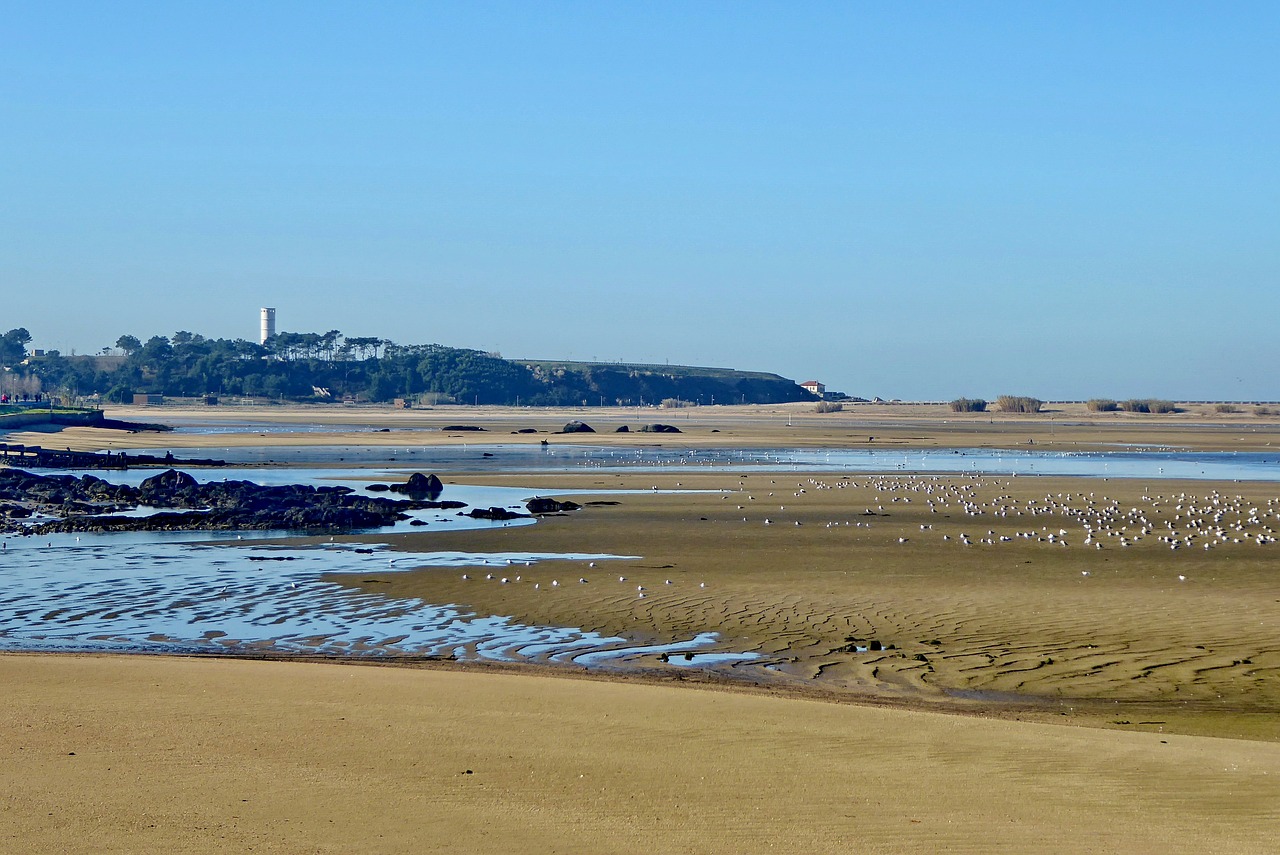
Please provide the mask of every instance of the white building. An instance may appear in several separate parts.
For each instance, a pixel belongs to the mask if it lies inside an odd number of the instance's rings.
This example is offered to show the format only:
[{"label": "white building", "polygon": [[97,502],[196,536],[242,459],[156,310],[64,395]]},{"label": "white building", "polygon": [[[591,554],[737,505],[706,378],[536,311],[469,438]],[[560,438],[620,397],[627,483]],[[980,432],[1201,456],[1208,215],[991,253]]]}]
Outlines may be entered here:
[{"label": "white building", "polygon": [[814,380],[810,380],[798,385],[820,398],[824,396],[825,390],[825,386],[821,382]]},{"label": "white building", "polygon": [[264,307],[260,311],[260,344],[265,344],[267,340],[276,334],[276,326],[275,317],[276,309]]}]

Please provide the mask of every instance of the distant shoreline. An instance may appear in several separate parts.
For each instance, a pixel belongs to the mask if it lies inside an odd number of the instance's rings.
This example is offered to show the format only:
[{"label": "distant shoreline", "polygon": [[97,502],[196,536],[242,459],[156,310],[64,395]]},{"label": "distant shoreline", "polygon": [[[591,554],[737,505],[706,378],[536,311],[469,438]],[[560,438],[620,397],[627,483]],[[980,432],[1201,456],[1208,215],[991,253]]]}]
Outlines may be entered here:
[{"label": "distant shoreline", "polygon": [[[1184,412],[1167,414],[1090,413],[1083,404],[1050,405],[1052,411],[1036,414],[952,413],[945,404],[858,404],[835,413],[817,413],[811,404],[710,406],[679,408],[540,408],[447,406],[419,409],[309,405],[254,407],[107,407],[105,417],[124,421],[170,424],[235,422],[309,425],[330,428],[296,433],[219,433],[213,443],[208,436],[177,431],[164,434],[163,444],[177,449],[213,445],[428,445],[586,441],[603,445],[689,447],[1017,448],[1034,447],[1055,450],[1098,450],[1123,445],[1162,445],[1198,450],[1266,450],[1280,447],[1280,417],[1216,413],[1210,405],[1187,405]],[[156,447],[156,437],[109,430],[71,427],[59,431],[59,443],[74,450],[89,451]],[[39,431],[9,431],[8,442],[39,444]],[[640,433],[636,428],[653,422],[674,425],[681,433]],[[584,421],[596,431],[589,434],[561,434],[566,423]],[[441,431],[447,426],[464,426],[481,430]]]}]

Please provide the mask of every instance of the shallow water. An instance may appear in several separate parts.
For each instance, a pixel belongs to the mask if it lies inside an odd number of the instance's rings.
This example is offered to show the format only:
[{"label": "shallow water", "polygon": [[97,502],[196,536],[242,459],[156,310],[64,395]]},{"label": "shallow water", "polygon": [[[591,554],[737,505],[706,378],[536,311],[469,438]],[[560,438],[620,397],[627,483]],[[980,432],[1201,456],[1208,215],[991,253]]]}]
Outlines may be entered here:
[{"label": "shallow water", "polygon": [[[446,485],[438,499],[466,503],[467,509],[429,509],[407,510],[408,519],[372,531],[389,534],[436,529],[458,530],[500,528],[532,524],[532,519],[497,521],[472,518],[466,515],[469,509],[499,507],[518,513],[527,513],[526,502],[532,497],[546,495],[546,491],[521,487],[500,487],[480,485]],[[248,467],[184,468],[200,483],[244,480],[267,486],[299,484],[313,486],[347,486],[371,496],[402,500],[407,498],[398,493],[368,491],[368,487],[375,482],[403,482],[409,474],[404,470],[380,469],[361,469],[349,467],[318,468],[264,467]],[[123,470],[28,470],[36,473],[81,476],[90,475],[115,484],[124,484],[136,487],[144,480],[158,474],[159,468]],[[556,490],[555,496],[607,495],[600,490]],[[117,514],[124,516],[144,516],[161,509],[141,508]],[[608,495],[625,495],[627,491],[607,491]]]},{"label": "shallow water", "polygon": [[346,573],[367,577],[419,567],[477,568],[484,569],[512,568],[549,559],[603,561],[617,556],[390,552],[381,548],[359,552],[350,543],[303,548],[254,545],[248,536],[189,533],[129,533],[8,539],[0,556],[0,650],[244,653],[249,652],[369,656],[433,656],[472,660],[569,662],[589,666],[625,665],[628,660],[661,652],[714,651],[718,638],[705,633],[682,643],[654,646],[574,628],[523,625],[507,617],[475,615],[452,605],[355,591],[322,578],[325,574]]},{"label": "shallow water", "polygon": [[[457,446],[382,447],[370,446],[303,446],[258,448],[212,447],[184,450],[185,456],[221,458],[231,463],[270,463],[294,465],[377,465],[439,472],[460,471],[569,472],[588,469],[619,473],[639,469],[663,472],[685,471],[691,468],[747,472],[804,471],[879,473],[912,472],[939,474],[1034,475],[1201,480],[1280,481],[1280,448],[1273,452],[1197,452],[1161,447],[1082,452],[1023,450],[963,449],[874,450],[870,449],[722,449],[610,448],[576,444],[528,445],[480,444]],[[162,455],[167,449],[158,448],[143,451]]]},{"label": "shallow water", "polygon": [[[279,538],[290,532],[120,532],[7,538],[0,553],[0,650],[244,653],[249,652],[369,656],[426,656],[513,661],[571,662],[592,667],[624,667],[634,659],[665,653],[702,651],[703,665],[734,664],[753,658],[753,654],[710,655],[717,644],[715,634],[702,634],[678,644],[653,646],[573,628],[522,625],[505,616],[479,616],[450,605],[356,591],[321,578],[330,573],[383,574],[422,567],[485,568],[514,577],[510,568],[549,559],[604,560],[613,556],[397,552],[348,544],[307,547],[254,546],[254,541]],[[346,468],[310,469],[262,467],[193,470],[198,481],[250,480],[260,484],[346,484],[360,490],[380,476],[402,477],[405,473]],[[475,520],[457,510],[410,510],[410,519],[375,531],[379,534],[484,528],[535,524],[533,519],[503,521]],[[525,500],[539,492],[528,488],[447,485],[441,498],[477,507],[502,507],[523,512]],[[157,470],[75,472],[135,486]],[[145,515],[158,509],[138,508],[123,514]]]}]

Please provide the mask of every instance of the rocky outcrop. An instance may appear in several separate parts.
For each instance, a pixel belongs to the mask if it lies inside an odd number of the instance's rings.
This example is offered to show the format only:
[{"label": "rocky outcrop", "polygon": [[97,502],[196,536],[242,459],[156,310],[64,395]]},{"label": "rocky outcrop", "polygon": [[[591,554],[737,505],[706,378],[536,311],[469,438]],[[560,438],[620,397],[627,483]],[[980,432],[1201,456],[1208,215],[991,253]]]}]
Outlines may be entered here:
[{"label": "rocky outcrop", "polygon": [[643,425],[637,429],[641,432],[660,433],[683,433],[680,429],[672,425],[659,423]]},{"label": "rocky outcrop", "polygon": [[515,519],[526,519],[531,517],[529,515],[517,513],[501,507],[491,507],[486,509],[482,508],[476,508],[465,515],[477,519],[483,519],[497,521],[503,521]]},{"label": "rocky outcrop", "polygon": [[[298,485],[264,486],[247,481],[219,481],[200,484],[191,475],[172,469],[148,478],[137,488],[112,484],[93,476],[40,476],[20,470],[0,470],[0,530],[37,534],[53,532],[84,532],[130,530],[249,530],[346,531],[386,526],[407,518],[409,510],[429,508],[464,508],[463,502],[441,502],[417,499],[399,500],[357,494],[351,487]],[[165,509],[147,517],[109,515],[141,504]],[[27,528],[21,522],[37,513],[60,518]],[[430,485],[432,476],[421,476],[420,484]]]},{"label": "rocky outcrop", "polygon": [[534,497],[526,503],[527,510],[533,514],[551,514],[577,510],[581,509],[581,505],[571,501],[559,501],[551,498],[541,497]]},{"label": "rocky outcrop", "polygon": [[435,474],[426,475],[419,473],[413,473],[405,484],[395,484],[389,485],[389,491],[405,494],[416,499],[436,499],[443,491],[443,484]]},{"label": "rocky outcrop", "polygon": [[584,422],[577,420],[567,423],[561,432],[567,434],[578,433],[595,433],[595,430]]}]

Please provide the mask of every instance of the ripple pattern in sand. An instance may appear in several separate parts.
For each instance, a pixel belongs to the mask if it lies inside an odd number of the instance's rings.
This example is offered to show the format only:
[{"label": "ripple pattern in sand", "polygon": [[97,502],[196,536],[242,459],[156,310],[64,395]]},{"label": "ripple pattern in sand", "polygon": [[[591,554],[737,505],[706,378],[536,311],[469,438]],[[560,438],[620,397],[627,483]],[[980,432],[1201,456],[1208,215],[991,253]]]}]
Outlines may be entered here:
[{"label": "ripple pattern in sand", "polygon": [[461,553],[392,553],[343,545],[305,548],[201,544],[180,538],[159,542],[141,537],[63,535],[55,538],[6,543],[0,568],[0,650],[177,652],[450,657],[466,660],[572,662],[586,666],[614,665],[633,657],[672,652],[704,651],[717,643],[714,633],[702,633],[676,645],[644,646],[627,639],[574,628],[524,625],[506,617],[471,614],[450,605],[355,591],[320,578],[329,573],[371,574],[424,566],[485,567],[560,558],[606,559],[612,556],[488,555]]}]

